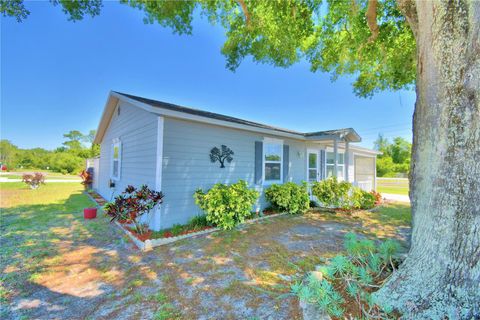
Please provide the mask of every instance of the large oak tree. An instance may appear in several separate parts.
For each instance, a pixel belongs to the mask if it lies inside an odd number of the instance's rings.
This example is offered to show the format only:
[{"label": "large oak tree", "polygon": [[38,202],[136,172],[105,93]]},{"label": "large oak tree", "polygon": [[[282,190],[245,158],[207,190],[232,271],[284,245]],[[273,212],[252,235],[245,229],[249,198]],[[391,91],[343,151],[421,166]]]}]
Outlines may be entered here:
[{"label": "large oak tree", "polygon": [[[377,294],[378,301],[389,304],[403,313],[406,318],[480,318],[480,42],[480,2],[475,0],[442,0],[433,1],[411,0],[363,0],[325,1],[315,0],[293,1],[211,0],[161,2],[142,0],[122,0],[125,4],[144,11],[146,23],[158,23],[180,34],[191,34],[192,21],[199,11],[212,23],[219,24],[226,30],[226,40],[222,49],[229,69],[235,70],[246,56],[252,57],[254,61],[286,68],[304,58],[310,63],[312,71],[330,72],[333,80],[342,75],[352,75],[356,79],[353,84],[354,92],[360,96],[369,96],[380,90],[394,90],[416,86],[417,98],[413,120],[413,151],[411,165],[410,193],[413,217],[412,245],[407,258],[400,268]],[[98,15],[102,4],[100,0],[90,1],[51,0],[53,4],[61,6],[71,20],[79,20],[85,15]],[[0,1],[0,8],[4,15],[14,16],[20,21],[30,14],[21,1],[4,1]]]}]

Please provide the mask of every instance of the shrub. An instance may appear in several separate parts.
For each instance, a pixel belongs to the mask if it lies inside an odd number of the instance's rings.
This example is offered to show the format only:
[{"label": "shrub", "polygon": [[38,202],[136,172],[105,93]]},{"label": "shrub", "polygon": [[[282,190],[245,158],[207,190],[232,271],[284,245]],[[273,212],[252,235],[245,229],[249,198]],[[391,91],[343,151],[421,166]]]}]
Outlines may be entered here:
[{"label": "shrub", "polygon": [[[384,280],[388,277],[399,263],[395,258],[400,248],[398,243],[392,240],[387,240],[378,245],[370,240],[358,240],[355,234],[350,233],[345,236],[345,243],[346,255],[340,254],[328,259],[324,265],[318,266],[316,271],[312,272],[301,282],[294,283],[291,291],[303,301],[316,306],[330,315],[337,318],[386,319],[392,319],[391,310],[388,306],[377,305],[372,295],[372,288],[379,288]],[[356,303],[358,308],[349,308],[349,310],[358,310],[359,315],[345,314],[344,306],[352,303]]]},{"label": "shrub", "polygon": [[157,205],[162,203],[164,196],[162,192],[159,192],[149,189],[147,185],[142,185],[139,190],[132,186],[128,186],[121,194],[116,197],[113,202],[107,203],[104,207],[105,213],[111,217],[111,221],[118,220],[126,220],[132,222],[135,227],[135,231],[139,234],[143,234],[148,231],[148,225],[139,222],[139,218],[150,211]]},{"label": "shrub", "polygon": [[383,199],[380,193],[375,191],[376,190],[372,190],[370,193],[374,196],[375,200],[375,205],[378,205],[382,203],[383,201]]},{"label": "shrub", "polygon": [[369,209],[374,207],[376,202],[374,195],[359,188],[354,186],[350,183],[344,181],[340,182],[334,177],[328,179],[317,182],[316,181],[312,187],[312,192],[317,198],[317,199],[322,205],[333,208],[352,209]]},{"label": "shrub", "polygon": [[343,181],[339,183],[335,176],[328,179],[313,183],[312,192],[316,197],[319,202],[328,207],[341,208],[347,209],[351,207],[349,199],[349,193],[352,187],[350,183]]},{"label": "shrub", "polygon": [[352,187],[350,192],[350,198],[349,196],[351,208],[356,209],[369,209],[374,207],[375,205],[375,196],[372,194],[357,187]]},{"label": "shrub", "polygon": [[22,177],[22,182],[24,182],[28,185],[29,185],[31,189],[37,189],[40,185],[41,184],[45,184],[45,177],[46,175],[40,172],[36,172],[34,173],[24,173]]},{"label": "shrub", "polygon": [[245,219],[251,215],[251,209],[253,205],[257,200],[260,194],[257,191],[248,189],[247,183],[240,179],[237,183],[229,185],[219,183],[214,185],[210,190],[205,193],[200,189],[196,189],[194,196],[195,202],[206,214],[206,220],[223,229],[231,229],[236,225],[245,221]]},{"label": "shrub", "polygon": [[91,186],[93,182],[93,177],[90,171],[84,170],[82,170],[82,171],[79,176],[80,176],[82,180],[81,184],[83,184],[84,185],[86,189],[91,188]]},{"label": "shrub", "polygon": [[292,214],[303,213],[309,209],[310,205],[310,201],[309,197],[306,183],[299,185],[292,182],[288,182],[282,185],[274,184],[272,185],[265,190],[265,197],[272,205],[277,211],[287,212]]}]

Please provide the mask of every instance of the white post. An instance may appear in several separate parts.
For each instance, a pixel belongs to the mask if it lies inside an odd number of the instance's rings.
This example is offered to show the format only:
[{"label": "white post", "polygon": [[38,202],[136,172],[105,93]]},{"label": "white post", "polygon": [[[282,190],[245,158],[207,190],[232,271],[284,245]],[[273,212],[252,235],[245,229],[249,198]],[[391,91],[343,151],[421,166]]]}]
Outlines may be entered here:
[{"label": "white post", "polygon": [[349,182],[349,141],[345,142],[345,150],[344,157],[345,175],[345,181]]},{"label": "white post", "polygon": [[337,177],[338,159],[338,142],[336,138],[334,141],[334,172],[333,176],[336,177]]}]

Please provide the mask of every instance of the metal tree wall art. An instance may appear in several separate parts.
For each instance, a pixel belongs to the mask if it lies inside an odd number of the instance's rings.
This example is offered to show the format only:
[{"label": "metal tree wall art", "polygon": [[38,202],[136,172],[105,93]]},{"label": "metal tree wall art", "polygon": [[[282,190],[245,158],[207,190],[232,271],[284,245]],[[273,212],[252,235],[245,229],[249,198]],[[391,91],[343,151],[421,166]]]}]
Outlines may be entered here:
[{"label": "metal tree wall art", "polygon": [[233,159],[232,155],[234,155],[234,153],[231,149],[224,145],[221,145],[221,149],[220,149],[216,147],[212,148],[210,152],[210,159],[212,163],[216,162],[217,160],[220,164],[220,168],[225,168],[224,162],[227,161],[229,164]]}]

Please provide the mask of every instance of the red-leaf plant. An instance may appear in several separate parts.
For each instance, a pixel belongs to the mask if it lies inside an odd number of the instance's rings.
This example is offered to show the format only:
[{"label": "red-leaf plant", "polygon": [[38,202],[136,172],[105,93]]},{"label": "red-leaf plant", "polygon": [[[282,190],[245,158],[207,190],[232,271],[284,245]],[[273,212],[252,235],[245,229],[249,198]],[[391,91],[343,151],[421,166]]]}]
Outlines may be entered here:
[{"label": "red-leaf plant", "polygon": [[126,220],[133,223],[135,232],[139,234],[145,234],[148,230],[148,225],[139,223],[139,218],[163,202],[163,193],[149,189],[147,185],[143,185],[138,189],[130,185],[126,189],[111,202],[107,203],[104,208],[105,213],[111,217],[111,221],[118,220]]},{"label": "red-leaf plant", "polygon": [[86,188],[91,185],[93,181],[93,177],[91,173],[90,172],[86,170],[82,170],[82,171],[79,176],[82,178],[82,182],[81,182]]}]

